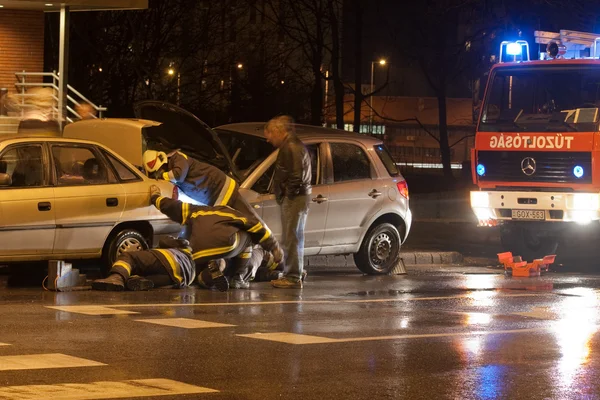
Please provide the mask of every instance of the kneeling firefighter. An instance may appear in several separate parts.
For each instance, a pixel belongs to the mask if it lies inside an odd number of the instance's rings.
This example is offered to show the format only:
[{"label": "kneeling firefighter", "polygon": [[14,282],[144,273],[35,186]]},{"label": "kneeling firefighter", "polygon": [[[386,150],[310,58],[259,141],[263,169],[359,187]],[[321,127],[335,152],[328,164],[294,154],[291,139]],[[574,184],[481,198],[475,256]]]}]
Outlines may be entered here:
[{"label": "kneeling firefighter", "polygon": [[[161,196],[161,190],[154,184],[151,188],[151,203],[172,220],[186,226],[189,232],[189,240],[193,251],[192,258],[195,262],[199,272],[197,281],[205,286],[213,286],[214,275],[220,277],[216,270],[207,267],[209,262],[221,259],[232,259],[230,286],[234,288],[248,288],[250,258],[252,254],[252,245],[257,244],[273,254],[274,262],[279,263],[283,258],[283,252],[279,244],[270,231],[256,216],[246,214],[227,206],[198,206]],[[217,265],[223,265],[220,261]]]}]

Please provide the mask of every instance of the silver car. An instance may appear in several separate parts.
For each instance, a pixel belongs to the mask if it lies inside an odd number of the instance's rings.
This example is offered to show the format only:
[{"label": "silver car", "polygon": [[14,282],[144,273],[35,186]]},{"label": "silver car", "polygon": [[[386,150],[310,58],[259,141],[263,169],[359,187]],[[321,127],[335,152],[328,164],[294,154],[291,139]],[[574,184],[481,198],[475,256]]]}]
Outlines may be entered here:
[{"label": "silver car", "polygon": [[[384,274],[389,272],[399,260],[401,246],[407,238],[412,222],[407,185],[381,140],[367,136],[314,126],[296,125],[296,131],[309,150],[312,160],[312,198],[305,231],[305,255],[334,255],[353,254],[358,268],[367,274]],[[87,137],[103,143],[119,153],[135,166],[141,166],[142,152],[149,148],[164,150],[179,149],[194,157],[217,166],[240,183],[240,191],[277,237],[281,239],[280,211],[273,192],[274,165],[278,152],[263,137],[264,123],[247,123],[227,125],[212,129],[192,114],[174,105],[157,101],[144,101],[135,106],[137,121],[144,121],[144,129],[136,131],[128,127],[134,120],[109,119],[81,121],[68,126],[64,133],[72,137]]]},{"label": "silver car", "polygon": [[[399,259],[401,245],[407,238],[412,220],[408,197],[408,187],[381,140],[371,137],[337,130],[305,125],[295,125],[296,132],[309,151],[312,162],[312,193],[305,234],[305,255],[330,255],[353,254],[357,267],[363,272],[370,274],[388,273]],[[224,144],[242,177],[241,191],[277,237],[281,237],[280,211],[273,192],[274,165],[278,152],[264,138],[264,123],[240,123],[221,126],[215,129],[220,139]]]}]

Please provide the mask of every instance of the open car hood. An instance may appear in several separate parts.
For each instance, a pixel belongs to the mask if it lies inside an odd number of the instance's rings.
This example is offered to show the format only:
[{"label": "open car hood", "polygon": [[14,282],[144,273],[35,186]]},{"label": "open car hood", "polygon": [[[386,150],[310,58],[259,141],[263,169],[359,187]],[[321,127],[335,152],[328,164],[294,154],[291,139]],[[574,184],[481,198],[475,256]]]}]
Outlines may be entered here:
[{"label": "open car hood", "polygon": [[193,114],[175,105],[160,101],[148,100],[134,104],[134,110],[136,118],[161,122],[161,125],[145,128],[145,135],[147,142],[147,148],[169,152],[175,150],[180,150],[199,160],[213,165],[227,173],[240,182],[239,174],[224,145],[219,138],[215,131]]}]

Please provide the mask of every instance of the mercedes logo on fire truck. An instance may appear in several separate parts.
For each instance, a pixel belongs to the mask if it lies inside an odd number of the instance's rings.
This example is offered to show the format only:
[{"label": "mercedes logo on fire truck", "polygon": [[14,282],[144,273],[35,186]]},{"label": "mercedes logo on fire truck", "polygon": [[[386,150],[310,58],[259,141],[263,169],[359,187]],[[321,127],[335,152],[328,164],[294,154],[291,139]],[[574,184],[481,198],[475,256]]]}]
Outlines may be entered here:
[{"label": "mercedes logo on fire truck", "polygon": [[521,169],[524,174],[528,176],[530,176],[534,174],[536,170],[536,162],[534,158],[530,157],[525,157],[521,162]]}]

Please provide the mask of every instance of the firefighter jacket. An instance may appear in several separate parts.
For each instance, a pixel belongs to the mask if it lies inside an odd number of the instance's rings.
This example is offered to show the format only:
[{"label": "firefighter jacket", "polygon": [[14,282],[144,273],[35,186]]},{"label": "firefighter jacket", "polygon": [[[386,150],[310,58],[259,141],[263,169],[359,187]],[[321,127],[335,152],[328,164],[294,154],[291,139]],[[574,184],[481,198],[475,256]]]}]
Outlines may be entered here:
[{"label": "firefighter jacket", "polygon": [[175,152],[168,158],[168,171],[163,173],[161,177],[165,180],[170,181],[175,184],[189,197],[203,204],[212,206],[225,205],[229,202],[237,187],[237,183],[218,168],[190,157],[181,152]]},{"label": "firefighter jacket", "polygon": [[240,245],[240,231],[246,231],[254,244],[260,244],[266,251],[272,251],[280,246],[273,236],[269,228],[262,224],[255,216],[243,214],[227,206],[198,206],[154,194],[151,198],[152,204],[172,220],[181,224],[187,224],[189,231],[189,241],[193,251],[193,259],[197,262],[203,262],[210,259],[225,258]]},{"label": "firefighter jacket", "polygon": [[275,165],[274,184],[274,190],[277,202],[281,204],[284,197],[292,199],[300,195],[310,195],[312,190],[311,183],[312,176],[310,156],[307,149],[295,134],[290,134],[280,147]]}]

